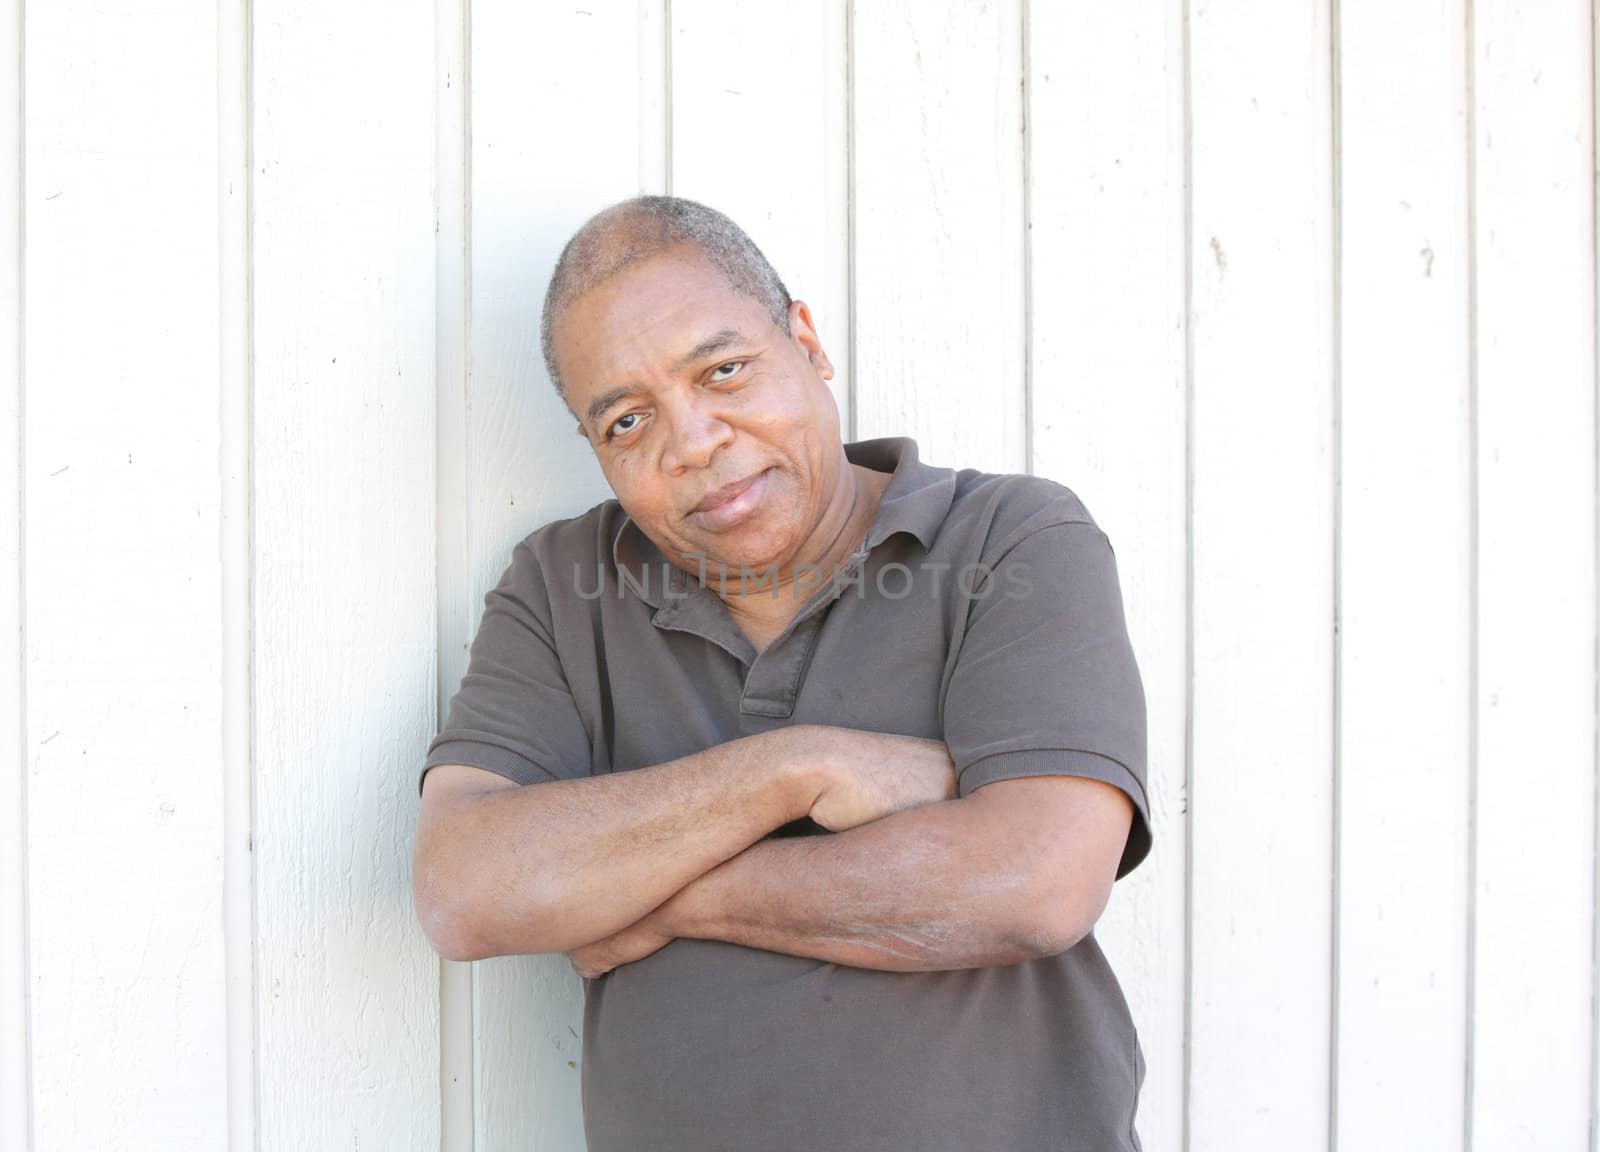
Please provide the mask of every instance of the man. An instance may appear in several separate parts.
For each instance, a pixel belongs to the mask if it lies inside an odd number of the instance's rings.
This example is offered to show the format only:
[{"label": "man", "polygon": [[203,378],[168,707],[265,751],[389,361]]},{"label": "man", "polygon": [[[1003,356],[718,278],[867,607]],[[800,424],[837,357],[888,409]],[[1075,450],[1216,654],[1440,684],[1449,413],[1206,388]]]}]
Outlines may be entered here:
[{"label": "man", "polygon": [[1144,701],[1108,540],[1070,489],[1045,479],[932,466],[906,436],[842,444],[827,358],[810,315],[731,220],[690,200],[645,196],[609,208],[586,223],[561,254],[545,303],[543,346],[552,379],[616,497],[528,535],[486,601],[467,672],[425,760],[414,875],[418,914],[433,946],[453,960],[562,950],[585,981],[582,1097],[589,1152],[856,1150],[860,1152],[1138,1150],[1134,1119],[1145,1063],[1126,1001],[1091,931],[1118,879],[1149,853]]}]

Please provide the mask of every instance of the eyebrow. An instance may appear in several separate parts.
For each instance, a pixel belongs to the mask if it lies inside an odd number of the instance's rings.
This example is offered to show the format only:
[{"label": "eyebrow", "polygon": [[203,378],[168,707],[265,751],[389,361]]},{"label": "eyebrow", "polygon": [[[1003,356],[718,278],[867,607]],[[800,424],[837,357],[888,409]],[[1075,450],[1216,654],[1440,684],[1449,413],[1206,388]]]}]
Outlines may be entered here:
[{"label": "eyebrow", "polygon": [[[679,371],[684,367],[733,345],[746,342],[747,338],[741,333],[732,329],[722,329],[705,338],[673,363],[672,370]],[[587,410],[587,418],[590,423],[596,422],[612,407],[635,392],[635,388],[628,386],[617,386],[599,393],[591,402]]]},{"label": "eyebrow", "polygon": [[587,410],[587,419],[591,424],[596,422],[607,411],[622,400],[634,393],[634,389],[626,385],[609,389],[597,395],[592,401]]},{"label": "eyebrow", "polygon": [[700,341],[694,348],[674,362],[673,371],[680,370],[690,364],[737,343],[745,342],[744,334],[732,329],[722,329]]}]

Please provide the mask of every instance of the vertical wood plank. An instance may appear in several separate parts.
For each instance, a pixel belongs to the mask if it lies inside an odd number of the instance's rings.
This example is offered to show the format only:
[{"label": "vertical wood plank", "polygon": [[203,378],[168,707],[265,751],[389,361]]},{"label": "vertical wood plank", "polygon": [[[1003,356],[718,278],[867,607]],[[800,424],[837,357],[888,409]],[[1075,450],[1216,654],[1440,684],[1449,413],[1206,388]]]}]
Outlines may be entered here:
[{"label": "vertical wood plank", "polygon": [[728,214],[749,234],[783,278],[793,298],[807,301],[836,373],[830,384],[840,413],[841,437],[848,439],[850,345],[845,164],[848,146],[843,102],[832,89],[843,82],[844,0],[795,8],[785,20],[774,19],[772,10],[735,0],[673,0],[672,185],[674,194],[700,200]]},{"label": "vertical wood plank", "polygon": [[[642,141],[641,112],[653,99],[634,79],[641,53],[659,53],[666,26],[632,0],[597,0],[575,9],[528,5],[515,0],[474,0],[471,11],[471,301],[465,444],[465,506],[444,512],[466,522],[470,628],[442,641],[462,653],[451,691],[464,671],[464,654],[482,614],[483,594],[500,578],[516,541],[553,519],[577,514],[612,495],[589,447],[547,380],[539,344],[539,313],[553,263],[570,234],[592,211],[637,192],[653,175],[641,171],[641,157],[665,156],[665,140]],[[475,964],[477,1147],[492,1152],[515,1148],[559,1152],[583,1147],[580,1088],[582,984],[562,955],[498,957]]]},{"label": "vertical wood plank", "polygon": [[434,427],[433,5],[419,0],[322,6],[298,0],[257,0],[253,5],[255,683],[259,1142],[262,1148],[435,1148],[439,1139],[438,966],[414,916],[409,873],[417,804],[416,769],[435,722]]},{"label": "vertical wood plank", "polygon": [[1198,1152],[1324,1147],[1328,1138],[1332,805],[1332,314],[1329,27],[1327,0],[1194,0],[1190,11],[1192,179],[1193,758],[1190,1147]]},{"label": "vertical wood plank", "polygon": [[[1374,0],[1343,0],[1339,8],[1340,239],[1339,680],[1336,1146],[1350,1150],[1390,1147],[1446,1151],[1464,1147],[1470,745],[1471,521],[1465,2],[1396,5]],[[1426,1037],[1426,1059],[1401,1037]]]},{"label": "vertical wood plank", "polygon": [[27,710],[25,736],[34,1147],[216,1149],[228,1139],[222,858],[223,816],[218,679],[222,650],[219,566],[218,221],[217,27],[214,7],[64,1],[26,6],[25,363],[22,539]]},{"label": "vertical wood plank", "polygon": [[22,377],[23,73],[21,0],[0,2],[0,143],[0,559],[0,631],[19,642],[0,649],[0,783],[0,1152],[26,1152],[30,1139],[27,900],[26,729],[23,635],[24,615],[22,576],[22,405],[25,387]]},{"label": "vertical wood plank", "polygon": [[1085,501],[1114,543],[1149,710],[1149,786],[1155,847],[1141,868],[1118,884],[1096,931],[1130,1003],[1147,1067],[1136,1126],[1146,1152],[1183,1148],[1185,987],[1187,619],[1186,416],[1183,6],[1173,3],[1113,7],[1031,4],[1027,43],[1032,471],[1072,487]]},{"label": "vertical wood plank", "polygon": [[1479,0],[1473,11],[1478,518],[1477,532],[1478,620],[1476,835],[1471,1132],[1473,1147],[1508,1150],[1584,1147],[1588,1142],[1592,1084],[1589,1011],[1592,989],[1595,646],[1595,386],[1592,41],[1590,6],[1580,0]]},{"label": "vertical wood plank", "polygon": [[853,40],[854,236],[857,435],[863,437],[904,434],[917,439],[925,461],[1008,473],[1027,471],[1024,376],[1020,0],[938,4],[885,0],[855,6]]}]

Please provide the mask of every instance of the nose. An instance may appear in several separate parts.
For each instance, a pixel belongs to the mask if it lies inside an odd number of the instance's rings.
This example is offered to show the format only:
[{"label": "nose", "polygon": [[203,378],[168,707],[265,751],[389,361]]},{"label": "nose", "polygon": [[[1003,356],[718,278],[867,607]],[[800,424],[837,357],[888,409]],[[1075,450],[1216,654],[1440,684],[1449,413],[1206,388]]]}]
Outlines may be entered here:
[{"label": "nose", "polygon": [[675,407],[668,416],[670,425],[662,462],[664,469],[673,474],[689,470],[703,469],[709,465],[719,449],[732,441],[734,434],[733,427],[720,417],[712,406],[712,397],[693,399]]}]

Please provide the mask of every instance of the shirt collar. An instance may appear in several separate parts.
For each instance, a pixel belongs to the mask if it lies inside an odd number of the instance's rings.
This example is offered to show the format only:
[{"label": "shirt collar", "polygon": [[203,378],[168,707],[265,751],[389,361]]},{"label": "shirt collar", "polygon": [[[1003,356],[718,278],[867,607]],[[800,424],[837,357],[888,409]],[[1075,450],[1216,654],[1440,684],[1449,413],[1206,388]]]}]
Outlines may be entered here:
[{"label": "shirt collar", "polygon": [[[890,436],[845,443],[842,447],[849,462],[880,471],[891,471],[891,479],[879,500],[865,543],[869,552],[889,537],[904,530],[917,538],[925,550],[930,549],[953,501],[956,485],[956,471],[921,462],[915,439],[905,436]],[[629,587],[654,607],[662,607],[666,586],[681,592],[689,575],[669,562],[661,551],[624,510],[621,524],[613,537],[612,560],[619,573],[625,566],[629,571]],[[662,580],[664,573],[671,585]]]}]

